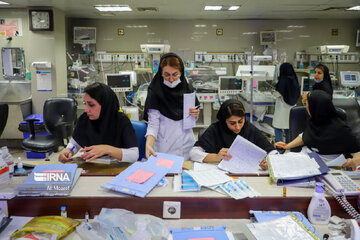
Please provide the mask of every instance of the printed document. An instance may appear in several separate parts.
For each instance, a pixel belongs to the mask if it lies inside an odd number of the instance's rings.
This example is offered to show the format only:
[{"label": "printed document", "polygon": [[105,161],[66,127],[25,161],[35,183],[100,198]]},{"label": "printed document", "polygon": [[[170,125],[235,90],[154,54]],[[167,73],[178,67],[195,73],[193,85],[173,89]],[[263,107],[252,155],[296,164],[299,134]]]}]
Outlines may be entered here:
[{"label": "printed document", "polygon": [[216,169],[215,170],[201,171],[196,172],[192,170],[184,171],[187,173],[196,181],[198,185],[208,187],[221,184],[227,182],[231,180],[231,178],[224,173],[226,172]]},{"label": "printed document", "polygon": [[238,135],[230,147],[228,153],[233,157],[229,160],[223,159],[218,166],[221,169],[237,174],[259,173],[259,165],[262,160],[266,157],[267,153],[262,149],[257,146],[246,139]]},{"label": "printed document", "polygon": [[189,110],[190,108],[195,106],[195,92],[187,94],[184,94],[183,109],[183,129],[191,129],[195,127],[197,118],[193,117],[189,114]]}]

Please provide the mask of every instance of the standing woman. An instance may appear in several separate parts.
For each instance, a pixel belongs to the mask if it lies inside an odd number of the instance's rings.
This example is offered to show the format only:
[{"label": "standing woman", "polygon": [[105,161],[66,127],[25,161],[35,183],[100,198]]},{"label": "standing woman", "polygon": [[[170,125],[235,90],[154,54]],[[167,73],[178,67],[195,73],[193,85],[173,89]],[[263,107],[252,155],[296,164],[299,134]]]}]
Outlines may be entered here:
[{"label": "standing woman", "polygon": [[280,74],[278,82],[276,85],[276,90],[273,95],[276,97],[276,101],[274,114],[273,125],[275,129],[275,142],[283,141],[283,130],[285,131],[286,143],[290,142],[289,129],[289,117],[291,108],[296,104],[300,95],[300,86],[295,72],[292,65],[289,63],[283,63],[280,67]]},{"label": "standing woman", "polygon": [[[162,56],[160,60],[160,66],[149,87],[144,112],[144,119],[149,122],[146,135],[146,159],[152,155],[156,156],[155,151],[165,153],[183,156],[186,161],[189,157],[189,152],[195,141],[194,135],[192,129],[183,129],[183,101],[184,93],[192,93],[193,90],[185,78],[184,71],[184,65],[180,57],[174,53],[167,53]],[[196,119],[199,115],[199,110],[194,106],[188,110],[190,115]],[[199,105],[197,98],[196,105]]]},{"label": "standing woman", "polygon": [[95,83],[86,87],[84,91],[84,97],[85,111],[78,119],[74,132],[70,141],[66,148],[60,154],[58,159],[62,162],[71,161],[70,157],[79,150],[85,152],[81,157],[87,161],[91,161],[104,155],[107,155],[120,161],[133,162],[137,161],[139,153],[135,132],[130,121],[125,114],[119,111],[119,103],[116,95],[109,86],[101,83]]}]

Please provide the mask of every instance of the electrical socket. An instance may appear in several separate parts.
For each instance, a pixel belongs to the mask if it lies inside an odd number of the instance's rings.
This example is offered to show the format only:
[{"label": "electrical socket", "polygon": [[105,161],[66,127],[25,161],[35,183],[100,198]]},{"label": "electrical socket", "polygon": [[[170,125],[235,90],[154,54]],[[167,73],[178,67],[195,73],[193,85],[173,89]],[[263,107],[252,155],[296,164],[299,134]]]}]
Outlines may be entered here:
[{"label": "electrical socket", "polygon": [[163,218],[170,218],[179,219],[181,215],[181,202],[169,201],[164,201],[163,204]]}]

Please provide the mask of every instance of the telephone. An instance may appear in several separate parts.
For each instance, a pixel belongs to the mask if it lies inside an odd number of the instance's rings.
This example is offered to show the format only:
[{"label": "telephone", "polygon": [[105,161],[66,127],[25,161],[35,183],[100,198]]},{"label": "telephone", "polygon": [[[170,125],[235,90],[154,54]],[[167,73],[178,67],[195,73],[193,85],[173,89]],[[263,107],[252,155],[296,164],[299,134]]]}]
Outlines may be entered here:
[{"label": "telephone", "polygon": [[333,170],[328,173],[328,174],[324,175],[324,183],[339,195],[359,195],[360,193],[360,186],[356,183],[342,171],[337,170]]},{"label": "telephone", "polygon": [[346,199],[346,195],[360,195],[360,186],[344,173],[338,170],[332,170],[322,177],[320,177],[320,181],[325,184],[324,189],[326,192],[333,196],[351,217],[357,221],[355,222],[360,222],[360,215],[354,208]]}]

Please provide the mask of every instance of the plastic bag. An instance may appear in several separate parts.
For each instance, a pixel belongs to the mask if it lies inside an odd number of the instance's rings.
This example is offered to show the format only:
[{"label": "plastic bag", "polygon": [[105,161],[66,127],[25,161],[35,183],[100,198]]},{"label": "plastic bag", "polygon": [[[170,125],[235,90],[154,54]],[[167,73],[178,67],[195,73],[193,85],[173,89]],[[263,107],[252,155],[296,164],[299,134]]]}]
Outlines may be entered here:
[{"label": "plastic bag", "polygon": [[52,234],[57,234],[57,240],[67,235],[74,230],[76,226],[80,224],[80,222],[76,220],[59,216],[45,216],[43,217],[36,217],[29,221],[24,227],[12,234],[13,239],[17,239],[23,237],[30,233],[38,232]]},{"label": "plastic bag", "polygon": [[95,216],[94,220],[90,223],[79,226],[76,230],[82,239],[106,240],[111,239],[132,240],[140,234],[146,238],[150,237],[153,239],[167,239],[169,235],[169,232],[167,223],[161,219],[153,216],[152,215],[138,214],[122,209],[113,209],[103,208],[98,216]]}]

